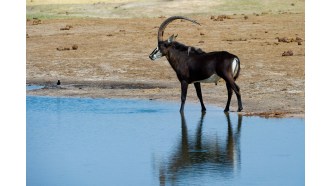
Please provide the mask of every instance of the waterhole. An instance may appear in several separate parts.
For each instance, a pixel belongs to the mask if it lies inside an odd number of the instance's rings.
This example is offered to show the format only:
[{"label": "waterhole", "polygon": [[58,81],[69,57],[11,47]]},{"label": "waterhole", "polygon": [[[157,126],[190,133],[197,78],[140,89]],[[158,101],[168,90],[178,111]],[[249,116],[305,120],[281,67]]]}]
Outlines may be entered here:
[{"label": "waterhole", "polygon": [[257,117],[248,117],[240,116],[236,112],[224,113],[222,108],[208,105],[206,114],[201,114],[199,104],[186,104],[184,116],[179,113],[179,103],[175,103],[145,100],[74,98],[27,96],[26,101],[26,119],[27,185],[142,185],[146,186],[163,185],[289,185],[304,185],[305,176],[304,119],[265,119]]}]

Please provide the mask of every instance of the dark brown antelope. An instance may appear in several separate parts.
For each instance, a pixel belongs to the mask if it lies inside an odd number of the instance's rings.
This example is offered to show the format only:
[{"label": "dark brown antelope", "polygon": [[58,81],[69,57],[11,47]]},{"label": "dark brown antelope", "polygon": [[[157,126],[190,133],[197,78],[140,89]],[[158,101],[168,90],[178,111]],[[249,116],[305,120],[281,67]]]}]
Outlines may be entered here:
[{"label": "dark brown antelope", "polygon": [[221,78],[225,80],[228,94],[227,104],[224,111],[228,112],[233,91],[235,92],[238,102],[238,113],[243,109],[242,104],[239,86],[235,82],[239,75],[240,69],[240,61],[237,56],[225,51],[216,51],[207,53],[194,47],[186,46],[178,42],[174,41],[177,36],[172,35],[169,39],[164,41],[163,38],[164,30],[168,24],[177,19],[184,19],[199,25],[201,25],[194,20],[181,16],[174,16],[165,20],[160,26],[158,32],[158,45],[149,56],[150,60],[155,60],[164,56],[165,56],[173,69],[176,73],[181,85],[181,103],[180,112],[183,113],[187,93],[188,85],[192,83],[195,85],[196,92],[201,104],[202,112],[206,111],[203,101],[200,83],[217,83]]}]

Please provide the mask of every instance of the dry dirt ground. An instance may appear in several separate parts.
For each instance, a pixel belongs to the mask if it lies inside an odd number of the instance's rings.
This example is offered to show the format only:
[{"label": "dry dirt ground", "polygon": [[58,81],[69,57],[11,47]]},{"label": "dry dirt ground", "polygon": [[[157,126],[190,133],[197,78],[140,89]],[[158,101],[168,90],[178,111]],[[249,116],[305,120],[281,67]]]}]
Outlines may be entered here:
[{"label": "dry dirt ground", "polygon": [[[180,100],[180,85],[173,70],[165,58],[153,62],[147,57],[157,45],[157,34],[158,26],[169,16],[166,12],[162,14],[149,11],[147,16],[129,16],[125,18],[117,18],[110,15],[106,18],[88,17],[41,17],[43,7],[27,3],[26,42],[26,84],[46,85],[43,89],[27,91],[27,95],[69,96],[80,97],[125,98],[139,98],[157,100],[174,101],[178,103],[178,111]],[[164,36],[168,37],[172,34],[178,34],[177,40],[187,45],[198,47],[206,51],[227,51],[239,56],[241,63],[241,71],[237,83],[241,89],[243,105],[243,115],[257,115],[267,117],[304,117],[305,103],[305,17],[303,0],[295,2],[281,1],[286,3],[281,10],[271,10],[267,8],[247,11],[233,10],[229,9],[225,11],[227,16],[221,21],[215,21],[211,18],[212,14],[216,18],[224,13],[213,11],[209,13],[202,12],[181,14],[197,20],[202,26],[194,25],[189,22],[177,20],[169,25],[166,30]],[[226,85],[222,80],[218,85],[210,84],[202,84],[203,99],[206,105],[214,105],[225,107],[227,96]],[[194,87],[190,85],[188,91],[187,102],[198,102]],[[232,96],[231,111],[237,110],[236,95]],[[114,9],[119,9],[117,2],[113,4],[103,4]],[[293,56],[282,56],[283,53],[291,49]],[[56,86],[57,80],[61,80],[61,86]],[[76,50],[71,49],[73,45],[79,46]],[[139,6],[139,11],[143,13],[143,6]],[[129,5],[123,4],[127,7],[125,11],[129,12]],[[67,12],[75,12],[73,8]],[[34,13],[39,9],[38,16]],[[93,7],[95,3],[87,6]]]}]

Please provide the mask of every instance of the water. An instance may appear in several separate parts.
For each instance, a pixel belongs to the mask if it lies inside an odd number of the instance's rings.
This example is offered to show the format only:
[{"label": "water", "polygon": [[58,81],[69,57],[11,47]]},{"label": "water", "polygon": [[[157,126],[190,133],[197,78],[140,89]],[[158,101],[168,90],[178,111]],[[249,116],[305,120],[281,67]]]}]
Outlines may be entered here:
[{"label": "water", "polygon": [[304,185],[305,174],[304,135],[304,119],[264,119],[256,117],[241,117],[234,112],[227,115],[222,112],[223,108],[208,106],[206,115],[201,114],[199,104],[187,104],[184,117],[178,113],[179,103],[171,103],[155,101],[114,99],[65,98],[27,96],[27,185],[140,185],[245,185]]},{"label": "water", "polygon": [[36,85],[27,85],[26,88],[26,90],[35,90],[44,88],[44,86]]}]

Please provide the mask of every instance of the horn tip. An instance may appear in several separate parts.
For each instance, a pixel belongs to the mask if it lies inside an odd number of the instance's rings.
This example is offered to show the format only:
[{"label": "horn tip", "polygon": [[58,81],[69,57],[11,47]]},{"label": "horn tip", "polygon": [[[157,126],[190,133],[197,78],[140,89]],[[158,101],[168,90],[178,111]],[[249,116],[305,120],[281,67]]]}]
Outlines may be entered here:
[{"label": "horn tip", "polygon": [[201,26],[201,24],[195,20],[193,20],[193,22]]}]

